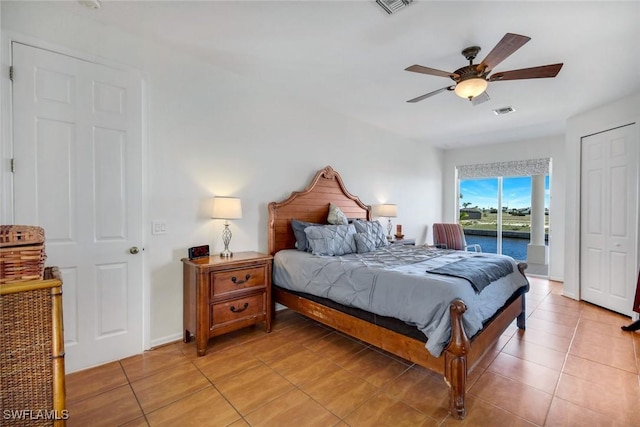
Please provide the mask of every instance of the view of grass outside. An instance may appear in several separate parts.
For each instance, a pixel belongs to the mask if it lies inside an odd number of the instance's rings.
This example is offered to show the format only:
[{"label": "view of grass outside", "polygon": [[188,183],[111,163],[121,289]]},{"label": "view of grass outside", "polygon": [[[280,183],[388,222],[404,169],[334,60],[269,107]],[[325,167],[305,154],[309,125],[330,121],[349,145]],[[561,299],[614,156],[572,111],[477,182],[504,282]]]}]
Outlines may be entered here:
[{"label": "view of grass outside", "polygon": [[[465,215],[466,212],[461,212],[460,219],[460,223],[465,230],[497,230],[498,219],[497,210],[483,209],[472,209],[480,212],[481,218],[477,219],[468,219],[469,215]],[[503,212],[502,219],[502,231],[509,231],[529,233],[531,221],[530,214],[522,214],[520,213],[514,214],[507,212]],[[548,233],[549,223],[549,216],[545,214],[545,229]]]}]

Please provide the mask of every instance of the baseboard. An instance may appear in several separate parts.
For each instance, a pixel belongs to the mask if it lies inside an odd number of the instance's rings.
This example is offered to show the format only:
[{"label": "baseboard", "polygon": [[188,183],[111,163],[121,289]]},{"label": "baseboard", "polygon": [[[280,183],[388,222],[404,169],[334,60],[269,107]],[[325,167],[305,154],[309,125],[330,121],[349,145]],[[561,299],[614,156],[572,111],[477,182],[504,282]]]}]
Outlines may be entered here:
[{"label": "baseboard", "polygon": [[[151,340],[151,344],[149,349],[145,349],[147,350],[151,349],[179,341],[183,340],[183,335],[180,333],[171,335],[154,339]],[[287,307],[280,304],[276,302],[276,308],[275,306],[276,311],[287,309]]]},{"label": "baseboard", "polygon": [[151,344],[150,349],[151,349],[175,342],[180,341],[183,339],[183,335],[180,333],[172,335],[171,335],[151,340]]}]

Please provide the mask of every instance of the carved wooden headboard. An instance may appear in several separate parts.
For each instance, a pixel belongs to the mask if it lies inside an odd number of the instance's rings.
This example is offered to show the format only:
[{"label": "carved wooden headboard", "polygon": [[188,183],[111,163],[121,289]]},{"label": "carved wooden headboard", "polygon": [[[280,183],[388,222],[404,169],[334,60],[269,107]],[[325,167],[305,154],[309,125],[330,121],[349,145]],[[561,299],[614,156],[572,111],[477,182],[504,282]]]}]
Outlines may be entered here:
[{"label": "carved wooden headboard", "polygon": [[349,219],[362,219],[371,220],[371,207],[362,203],[358,197],[352,195],[347,191],[339,174],[330,165],[318,172],[307,187],[301,191],[295,191],[285,200],[281,202],[272,202],[268,204],[269,214],[269,230],[268,234],[269,252],[273,256],[278,250],[295,248],[295,237],[290,224],[291,219],[317,223],[325,224],[328,215],[330,202],[338,206]]}]

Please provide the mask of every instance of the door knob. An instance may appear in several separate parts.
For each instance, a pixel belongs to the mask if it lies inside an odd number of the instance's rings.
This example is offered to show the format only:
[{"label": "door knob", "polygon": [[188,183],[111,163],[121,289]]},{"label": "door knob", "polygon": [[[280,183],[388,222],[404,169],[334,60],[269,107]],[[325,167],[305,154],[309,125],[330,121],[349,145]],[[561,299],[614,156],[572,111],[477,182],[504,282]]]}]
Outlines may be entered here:
[{"label": "door knob", "polygon": [[139,252],[139,248],[135,246],[132,246],[129,250],[130,253],[133,254],[138,254]]}]

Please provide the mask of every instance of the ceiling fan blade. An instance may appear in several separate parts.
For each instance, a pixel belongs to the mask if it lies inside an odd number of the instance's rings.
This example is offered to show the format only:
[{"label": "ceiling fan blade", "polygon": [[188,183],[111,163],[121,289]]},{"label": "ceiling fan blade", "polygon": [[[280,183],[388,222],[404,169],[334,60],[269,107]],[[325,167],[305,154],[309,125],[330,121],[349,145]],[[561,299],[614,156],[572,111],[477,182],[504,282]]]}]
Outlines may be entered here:
[{"label": "ceiling fan blade", "polygon": [[481,73],[490,72],[494,67],[500,63],[530,40],[530,37],[520,35],[511,33],[507,33],[490,52],[481,63],[477,65],[477,70]]},{"label": "ceiling fan blade", "polygon": [[555,77],[559,72],[563,65],[563,63],[557,63],[559,64],[554,64],[529,68],[495,73],[491,75],[488,79],[490,82],[496,81],[539,78],[548,78]]},{"label": "ceiling fan blade", "polygon": [[409,103],[415,103],[442,92],[446,90],[450,90],[448,91],[454,90],[455,86],[448,86],[426,94],[412,99],[407,101]]},{"label": "ceiling fan blade", "polygon": [[455,79],[459,77],[459,75],[455,73],[448,72],[419,65],[413,65],[406,68],[405,71],[408,71],[437,76],[445,77],[449,77]]}]

